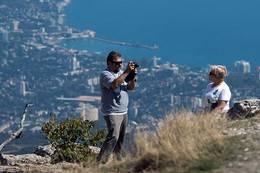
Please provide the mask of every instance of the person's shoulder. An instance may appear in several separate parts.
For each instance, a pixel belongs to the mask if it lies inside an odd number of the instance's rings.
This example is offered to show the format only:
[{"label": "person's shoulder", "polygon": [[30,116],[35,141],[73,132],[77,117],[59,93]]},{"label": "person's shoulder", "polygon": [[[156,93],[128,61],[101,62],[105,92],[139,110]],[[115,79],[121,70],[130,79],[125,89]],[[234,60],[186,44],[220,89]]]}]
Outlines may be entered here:
[{"label": "person's shoulder", "polygon": [[209,85],[208,83],[207,88],[211,88],[213,84],[213,82],[209,83]]},{"label": "person's shoulder", "polygon": [[100,75],[100,80],[102,80],[106,78],[112,78],[113,76],[111,72],[107,70],[105,70],[101,72]]},{"label": "person's shoulder", "polygon": [[230,88],[226,82],[225,81],[222,83],[222,87],[225,91],[226,90],[230,91]]},{"label": "person's shoulder", "polygon": [[229,88],[228,84],[224,81],[223,80],[222,86],[225,88]]},{"label": "person's shoulder", "polygon": [[104,70],[99,74],[103,76],[106,75],[112,75],[112,73],[108,70],[106,69]]},{"label": "person's shoulder", "polygon": [[205,92],[209,92],[212,88],[212,83],[208,83],[210,84],[207,84],[207,86],[204,91]]}]

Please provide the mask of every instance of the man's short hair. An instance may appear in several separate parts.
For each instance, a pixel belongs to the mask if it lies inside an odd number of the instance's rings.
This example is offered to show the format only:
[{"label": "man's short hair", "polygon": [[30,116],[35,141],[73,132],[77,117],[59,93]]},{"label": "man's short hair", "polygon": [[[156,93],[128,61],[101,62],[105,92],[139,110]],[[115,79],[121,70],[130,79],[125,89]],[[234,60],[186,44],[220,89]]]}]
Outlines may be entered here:
[{"label": "man's short hair", "polygon": [[109,61],[112,62],[115,57],[121,57],[121,54],[120,53],[115,51],[112,51],[108,54],[107,59],[107,65]]}]

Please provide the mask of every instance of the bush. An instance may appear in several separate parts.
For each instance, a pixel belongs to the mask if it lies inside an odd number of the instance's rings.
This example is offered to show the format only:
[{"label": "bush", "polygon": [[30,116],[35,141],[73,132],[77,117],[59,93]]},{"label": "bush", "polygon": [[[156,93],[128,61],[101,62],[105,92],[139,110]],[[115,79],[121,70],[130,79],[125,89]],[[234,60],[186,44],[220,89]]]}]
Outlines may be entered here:
[{"label": "bush", "polygon": [[87,161],[95,156],[95,154],[91,152],[89,146],[100,146],[103,141],[105,137],[105,133],[104,130],[98,131],[93,130],[94,124],[88,120],[84,121],[81,119],[68,119],[63,122],[59,123],[55,121],[55,115],[52,115],[50,120],[42,125],[42,130],[44,134],[45,134],[52,145],[55,149],[55,153],[51,156],[53,164],[61,161],[74,162],[78,162]]}]

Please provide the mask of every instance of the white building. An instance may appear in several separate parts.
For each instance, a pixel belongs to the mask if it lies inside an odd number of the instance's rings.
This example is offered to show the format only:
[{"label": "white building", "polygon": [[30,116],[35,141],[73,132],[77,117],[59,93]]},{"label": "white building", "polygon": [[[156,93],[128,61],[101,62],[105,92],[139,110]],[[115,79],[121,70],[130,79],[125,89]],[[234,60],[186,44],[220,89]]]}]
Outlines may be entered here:
[{"label": "white building", "polygon": [[160,58],[155,56],[152,58],[153,64],[154,69],[155,68],[159,68],[158,61],[162,59]]},{"label": "white building", "polygon": [[26,91],[26,85],[25,81],[22,80],[20,83],[20,95],[25,96],[26,96],[27,92]]},{"label": "white building", "polygon": [[72,34],[73,33],[73,29],[71,28],[67,28],[67,33]]},{"label": "white building", "polygon": [[2,28],[0,28],[0,39],[4,42],[8,42],[9,40],[9,35],[8,31]]},{"label": "white building", "polygon": [[87,82],[89,86],[92,86],[93,84],[93,80],[92,79],[88,79]]},{"label": "white building", "polygon": [[179,72],[179,67],[175,64],[171,64],[171,70],[172,70],[174,74],[178,74]]},{"label": "white building", "polygon": [[178,74],[179,72],[179,68],[176,64],[164,63],[166,64],[162,64],[160,67],[160,70],[170,70],[174,73],[172,74]]},{"label": "white building", "polygon": [[201,98],[197,97],[191,97],[191,108],[194,110],[198,109],[203,107],[203,100]]},{"label": "white building", "polygon": [[46,30],[45,27],[42,27],[41,29],[41,33],[44,34],[46,34]]},{"label": "white building", "polygon": [[75,55],[74,58],[73,56],[70,60],[70,69],[71,71],[75,71],[80,68],[80,63],[77,59]]},{"label": "white building", "polygon": [[258,66],[257,69],[257,77],[259,81],[260,79],[260,66]]},{"label": "white building", "polygon": [[91,30],[86,30],[83,32],[89,36],[89,37],[94,38],[96,34],[96,32]]},{"label": "white building", "polygon": [[90,104],[82,103],[80,103],[80,108],[79,108],[81,111],[80,115],[83,120],[96,121],[98,121],[99,118],[98,117],[99,113],[98,108],[97,108],[94,106]]},{"label": "white building", "polygon": [[236,72],[246,74],[251,72],[251,67],[249,62],[243,60],[238,60],[240,61],[236,61],[234,64],[235,70]]},{"label": "white building", "polygon": [[60,14],[58,17],[58,24],[63,25],[64,24],[64,20],[65,16],[64,14]]},{"label": "white building", "polygon": [[95,77],[91,80],[93,80],[93,85],[99,85],[99,77]]},{"label": "white building", "polygon": [[18,32],[19,30],[19,24],[20,22],[16,20],[13,20],[12,24],[13,22],[13,28],[12,28],[14,32]]},{"label": "white building", "polygon": [[170,105],[173,106],[181,106],[182,102],[182,100],[180,96],[171,94],[170,99]]},{"label": "white building", "polygon": [[129,112],[132,116],[136,118],[138,116],[139,110],[139,104],[138,106],[137,102],[135,102],[132,104],[134,105],[129,108]]},{"label": "white building", "polygon": [[99,85],[100,81],[99,82],[99,77],[93,77],[95,78],[91,78],[87,80],[87,84],[90,86],[90,92],[93,93],[95,92],[95,86]]}]

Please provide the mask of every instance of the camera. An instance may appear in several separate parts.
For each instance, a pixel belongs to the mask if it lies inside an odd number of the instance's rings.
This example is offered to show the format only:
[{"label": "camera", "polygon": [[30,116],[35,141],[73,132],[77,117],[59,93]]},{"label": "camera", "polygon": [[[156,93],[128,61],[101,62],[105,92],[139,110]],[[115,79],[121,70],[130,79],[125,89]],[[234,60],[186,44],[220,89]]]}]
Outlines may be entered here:
[{"label": "camera", "polygon": [[[129,65],[130,64],[134,65],[134,68],[136,68],[140,67],[138,63],[134,61],[129,61]],[[134,73],[136,73],[135,71]]]},{"label": "camera", "polygon": [[137,62],[133,61],[131,61],[134,65],[135,68],[138,68],[139,66],[139,64]]},{"label": "camera", "polygon": [[[131,71],[126,78],[125,81],[128,82],[134,79],[137,74],[135,71]],[[138,68],[139,66],[139,64],[137,62],[133,61],[129,61],[130,64],[131,62],[134,66],[134,68]]]}]

